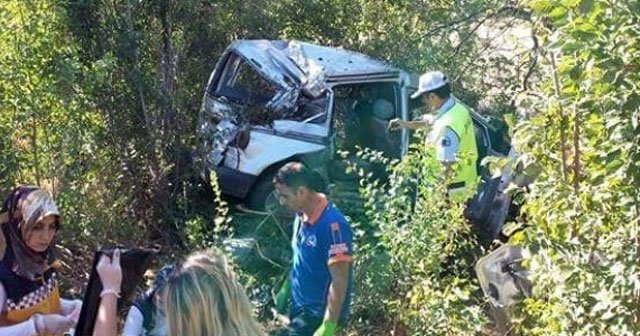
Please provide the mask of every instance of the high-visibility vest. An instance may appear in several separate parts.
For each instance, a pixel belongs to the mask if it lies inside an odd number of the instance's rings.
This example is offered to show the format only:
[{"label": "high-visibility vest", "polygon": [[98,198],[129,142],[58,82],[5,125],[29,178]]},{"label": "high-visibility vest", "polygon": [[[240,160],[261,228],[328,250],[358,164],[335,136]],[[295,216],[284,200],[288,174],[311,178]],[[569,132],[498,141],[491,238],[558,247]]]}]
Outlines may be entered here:
[{"label": "high-visibility vest", "polygon": [[447,126],[455,132],[459,139],[459,147],[457,156],[458,160],[458,166],[456,171],[449,186],[450,194],[458,189],[464,189],[470,185],[474,185],[478,177],[477,168],[478,150],[476,142],[474,126],[469,112],[466,107],[457,101],[449,110],[435,120],[433,127],[433,139],[440,139]]}]

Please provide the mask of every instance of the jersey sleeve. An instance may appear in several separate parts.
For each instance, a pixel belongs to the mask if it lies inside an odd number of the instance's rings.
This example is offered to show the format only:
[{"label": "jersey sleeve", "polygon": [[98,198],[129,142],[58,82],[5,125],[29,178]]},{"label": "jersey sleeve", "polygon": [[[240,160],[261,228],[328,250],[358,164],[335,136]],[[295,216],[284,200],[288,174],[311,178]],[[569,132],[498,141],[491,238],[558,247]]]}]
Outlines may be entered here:
[{"label": "jersey sleeve", "polygon": [[351,227],[344,221],[334,221],[329,226],[328,248],[327,263],[330,266],[338,262],[352,262],[353,250],[353,240]]}]

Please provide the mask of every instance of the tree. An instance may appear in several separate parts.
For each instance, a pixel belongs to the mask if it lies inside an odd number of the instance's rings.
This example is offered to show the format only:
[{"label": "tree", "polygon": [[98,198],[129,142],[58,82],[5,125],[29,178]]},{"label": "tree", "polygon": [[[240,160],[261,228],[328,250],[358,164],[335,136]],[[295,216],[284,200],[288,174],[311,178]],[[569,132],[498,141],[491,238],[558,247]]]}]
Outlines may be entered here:
[{"label": "tree", "polygon": [[640,185],[638,165],[640,133],[638,129],[639,101],[637,96],[639,55],[636,51],[639,39],[637,2],[613,1],[528,1],[538,24],[545,57],[548,61],[546,80],[537,89],[540,99],[532,98],[527,101],[529,108],[537,111],[537,116],[520,124],[517,134],[520,150],[543,166],[542,174],[533,186],[525,208],[531,227],[520,239],[532,252],[530,266],[535,287],[533,298],[526,300],[522,310],[521,331],[528,335],[634,335],[638,333],[640,288],[638,262],[640,247],[638,240],[638,189]]}]

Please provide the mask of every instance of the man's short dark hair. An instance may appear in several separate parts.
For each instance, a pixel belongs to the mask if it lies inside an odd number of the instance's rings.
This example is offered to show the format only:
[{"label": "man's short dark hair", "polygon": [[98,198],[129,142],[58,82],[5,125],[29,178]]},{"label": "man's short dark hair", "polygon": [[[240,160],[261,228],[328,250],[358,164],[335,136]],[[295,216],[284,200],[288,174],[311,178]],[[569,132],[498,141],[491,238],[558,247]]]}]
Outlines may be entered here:
[{"label": "man's short dark hair", "polygon": [[293,190],[295,190],[302,186],[310,190],[318,192],[324,191],[324,181],[321,175],[299,162],[289,162],[280,168],[274,177],[273,182],[282,184]]},{"label": "man's short dark hair", "polygon": [[427,92],[423,93],[426,94],[433,93],[441,99],[443,100],[449,98],[451,94],[451,87],[449,83],[446,83],[446,84],[434,90]]}]

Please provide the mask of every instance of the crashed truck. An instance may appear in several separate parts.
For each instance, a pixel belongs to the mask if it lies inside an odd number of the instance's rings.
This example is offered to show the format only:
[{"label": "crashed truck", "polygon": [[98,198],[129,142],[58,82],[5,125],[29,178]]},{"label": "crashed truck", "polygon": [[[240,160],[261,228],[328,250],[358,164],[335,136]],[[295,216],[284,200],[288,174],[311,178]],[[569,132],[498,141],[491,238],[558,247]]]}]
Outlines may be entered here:
[{"label": "crashed truck", "polygon": [[[353,196],[347,189],[345,199],[358,198],[354,175],[345,173],[346,159],[338,153],[344,151],[354,152],[356,147],[367,147],[384,153],[387,157],[398,158],[407,153],[410,138],[407,131],[388,132],[388,123],[392,118],[410,119],[415,109],[421,108],[421,102],[408,98],[417,88],[417,76],[357,52],[296,41],[270,40],[240,40],[232,43],[224,52],[210,76],[200,111],[199,132],[199,152],[206,178],[212,170],[216,172],[221,192],[242,201],[252,210],[277,212],[279,207],[272,183],[273,176],[282,165],[294,160],[303,162],[317,171],[330,183],[332,199],[340,206],[341,199],[334,196],[347,185],[354,185]],[[498,189],[498,184],[504,184],[504,179],[493,179],[485,172],[482,186],[470,208],[472,217],[478,220],[492,220],[489,236],[496,237],[506,211],[493,211],[497,208],[509,208]],[[511,148],[507,133],[494,119],[472,112],[480,156],[508,156]]]}]

